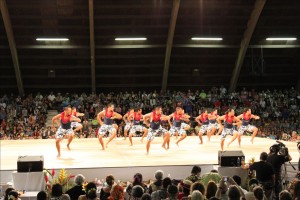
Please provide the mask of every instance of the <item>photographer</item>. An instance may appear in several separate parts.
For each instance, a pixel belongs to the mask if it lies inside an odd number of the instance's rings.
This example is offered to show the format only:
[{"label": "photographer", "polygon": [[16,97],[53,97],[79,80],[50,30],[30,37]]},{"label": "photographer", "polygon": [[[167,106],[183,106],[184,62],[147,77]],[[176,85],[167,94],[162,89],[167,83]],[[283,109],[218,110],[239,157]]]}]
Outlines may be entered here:
[{"label": "photographer", "polygon": [[277,141],[278,144],[275,144],[270,147],[270,152],[267,159],[267,162],[271,164],[274,169],[275,175],[275,184],[274,186],[276,198],[277,200],[279,197],[279,193],[281,192],[282,188],[282,183],[281,168],[284,163],[292,160],[291,156],[289,155],[288,150],[282,142]]}]

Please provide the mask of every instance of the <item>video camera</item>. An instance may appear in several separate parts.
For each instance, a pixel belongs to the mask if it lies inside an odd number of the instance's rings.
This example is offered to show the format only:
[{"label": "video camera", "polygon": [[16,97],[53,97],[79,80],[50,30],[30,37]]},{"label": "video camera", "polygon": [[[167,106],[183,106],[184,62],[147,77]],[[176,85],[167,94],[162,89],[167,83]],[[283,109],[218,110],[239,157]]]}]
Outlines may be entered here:
[{"label": "video camera", "polygon": [[277,154],[278,152],[279,155],[288,156],[288,149],[285,145],[285,144],[277,140],[276,142],[279,144],[275,144],[270,147],[270,152],[274,154]]}]

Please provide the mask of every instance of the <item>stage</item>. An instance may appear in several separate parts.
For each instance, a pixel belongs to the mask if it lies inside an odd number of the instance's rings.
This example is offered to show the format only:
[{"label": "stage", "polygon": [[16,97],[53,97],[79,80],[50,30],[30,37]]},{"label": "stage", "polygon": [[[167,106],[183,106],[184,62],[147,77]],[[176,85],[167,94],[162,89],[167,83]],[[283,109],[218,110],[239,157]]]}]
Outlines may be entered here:
[{"label": "stage", "polygon": [[[1,182],[8,180],[3,178],[4,175],[17,170],[17,162],[18,156],[25,156],[44,155],[44,168],[51,169],[59,169],[64,168],[75,173],[90,170],[91,174],[90,177],[99,177],[94,174],[99,174],[99,170],[104,170],[103,173],[116,172],[122,171],[122,178],[128,175],[133,176],[132,172],[127,173],[128,170],[133,171],[138,169],[142,171],[147,168],[151,170],[151,177],[155,170],[163,168],[175,177],[182,176],[180,171],[188,169],[183,175],[190,173],[191,166],[196,165],[206,166],[208,172],[213,166],[218,164],[218,152],[220,149],[220,136],[212,136],[211,142],[207,142],[206,136],[203,137],[204,144],[199,144],[199,138],[196,136],[189,136],[177,146],[175,137],[171,138],[170,149],[166,150],[161,147],[162,141],[162,137],[156,137],[151,144],[149,156],[146,153],[146,137],[142,144],[139,137],[133,139],[133,146],[129,146],[129,141],[122,138],[116,138],[109,144],[107,149],[103,151],[97,138],[79,139],[74,139],[70,145],[71,149],[70,152],[66,147],[68,139],[64,139],[61,143],[61,157],[57,158],[57,153],[54,139],[22,140],[1,140]],[[225,151],[242,150],[245,156],[245,162],[254,157],[257,162],[262,151],[269,152],[269,147],[276,143],[274,140],[263,138],[255,138],[253,145],[250,141],[250,137],[242,136],[242,147],[239,149],[237,140],[228,147],[227,144],[232,137],[227,137],[225,143]],[[288,148],[293,160],[290,162],[298,163],[299,154],[295,142],[283,142]],[[107,138],[103,139],[106,143]],[[127,171],[121,170],[126,168]]]}]

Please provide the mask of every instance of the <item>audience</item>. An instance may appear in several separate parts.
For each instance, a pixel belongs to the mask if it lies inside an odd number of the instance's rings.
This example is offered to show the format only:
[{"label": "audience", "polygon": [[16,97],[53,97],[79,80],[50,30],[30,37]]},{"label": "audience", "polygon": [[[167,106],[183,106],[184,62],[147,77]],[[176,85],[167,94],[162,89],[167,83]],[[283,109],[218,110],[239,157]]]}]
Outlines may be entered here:
[{"label": "audience", "polygon": [[149,194],[150,194],[155,191],[162,189],[163,187],[162,182],[163,184],[162,178],[163,180],[163,171],[159,170],[158,169],[155,173],[155,175],[154,175],[156,180],[152,183],[150,184],[149,189]]},{"label": "audience", "polygon": [[85,195],[85,190],[84,192],[83,187],[82,185],[85,180],[85,177],[83,175],[79,174],[77,176],[76,174],[74,181],[76,185],[67,191],[66,194],[68,194],[70,196],[71,200],[78,200],[78,197],[81,195]]},{"label": "audience", "polygon": [[[97,113],[101,111],[108,102],[113,102],[116,106],[116,111],[124,115],[130,107],[141,107],[144,113],[150,112],[153,107],[159,104],[163,106],[164,113],[169,114],[174,111],[177,104],[182,105],[185,110],[191,117],[191,121],[200,114],[201,108],[205,107],[212,108],[218,108],[221,115],[230,106],[234,108],[237,114],[241,113],[244,107],[250,107],[253,113],[260,116],[262,120],[256,120],[254,123],[259,129],[257,136],[293,141],[300,141],[300,120],[299,122],[300,93],[293,88],[282,90],[273,89],[273,91],[267,90],[259,91],[242,89],[240,92],[227,93],[225,86],[218,89],[215,87],[208,91],[166,91],[165,93],[155,91],[147,93],[145,91],[133,92],[121,92],[119,93],[111,92],[107,94],[102,93],[98,94],[63,94],[50,92],[50,94],[43,95],[39,93],[34,96],[32,93],[24,97],[9,95],[0,95],[0,135],[1,139],[13,139],[42,138],[46,138],[42,130],[45,125],[47,114],[47,110],[55,109],[61,112],[62,108],[68,105],[77,107],[78,111],[84,113],[85,115],[82,121],[86,118],[84,129],[82,131],[82,137],[91,137],[89,133],[95,130],[95,124],[91,130],[86,122],[94,120]],[[123,136],[123,124],[118,120],[119,127],[118,136]],[[187,131],[189,135],[194,133],[197,123],[191,123],[191,129]]]}]

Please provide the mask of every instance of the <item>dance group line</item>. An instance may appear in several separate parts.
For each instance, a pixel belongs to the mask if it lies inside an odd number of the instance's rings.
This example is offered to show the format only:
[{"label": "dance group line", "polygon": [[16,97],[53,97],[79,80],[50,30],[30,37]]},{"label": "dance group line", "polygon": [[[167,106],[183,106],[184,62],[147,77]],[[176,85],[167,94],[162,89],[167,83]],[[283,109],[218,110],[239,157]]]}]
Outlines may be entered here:
[{"label": "dance group line", "polygon": [[[146,150],[149,155],[150,144],[157,134],[163,134],[163,142],[162,147],[169,150],[170,138],[172,135],[181,136],[176,142],[177,145],[188,136],[186,132],[190,127],[187,123],[189,120],[190,116],[184,113],[184,108],[177,106],[175,112],[169,115],[164,115],[162,112],[162,107],[158,106],[150,113],[143,115],[141,108],[134,109],[132,108],[123,116],[114,111],[114,104],[108,104],[106,108],[97,115],[97,119],[100,125],[97,135],[103,151],[116,136],[118,127],[114,122],[115,119],[124,120],[126,124],[124,128],[124,138],[125,140],[129,131],[129,137],[130,145],[133,146],[132,137],[136,132],[143,132],[143,134],[141,141],[142,143],[145,136],[147,139]],[[241,137],[245,131],[253,133],[251,139],[252,144],[258,130],[257,127],[250,124],[251,119],[259,119],[260,117],[252,114],[250,108],[246,108],[243,113],[236,117],[235,114],[234,109],[230,108],[223,116],[219,116],[216,108],[209,113],[207,109],[202,110],[202,113],[195,119],[198,124],[201,125],[198,135],[200,140],[200,144],[204,143],[202,137],[206,133],[209,141],[212,135],[218,130],[217,135],[221,134],[221,149],[224,150],[224,142],[227,135],[231,135],[233,136],[228,146],[237,139],[240,147],[241,145]],[[68,140],[67,147],[70,151],[70,144],[73,140],[74,132],[78,131],[82,128],[81,121],[78,117],[82,116],[85,114],[76,112],[76,108],[66,107],[63,112],[57,115],[52,118],[52,126],[54,127],[55,123],[59,124],[56,134],[56,146],[58,153],[58,157],[60,157],[60,143],[66,134],[68,136]],[[171,128],[167,130],[161,126],[162,120],[168,121]],[[108,140],[104,146],[103,138],[108,132],[110,136]],[[143,122],[147,127],[143,126]]]}]

